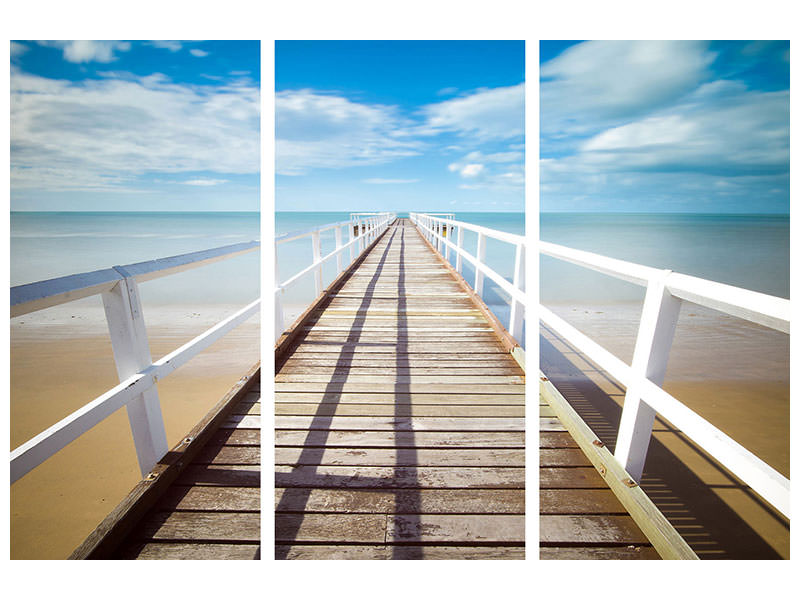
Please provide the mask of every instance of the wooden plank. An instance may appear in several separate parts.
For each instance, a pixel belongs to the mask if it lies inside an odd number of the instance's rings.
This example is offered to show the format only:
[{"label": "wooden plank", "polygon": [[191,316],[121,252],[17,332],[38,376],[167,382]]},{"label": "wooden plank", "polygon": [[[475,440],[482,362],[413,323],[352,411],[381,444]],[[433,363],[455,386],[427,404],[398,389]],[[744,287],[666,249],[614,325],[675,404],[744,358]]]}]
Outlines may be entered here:
[{"label": "wooden plank", "polygon": [[426,489],[414,490],[410,493],[394,490],[325,489],[317,488],[309,489],[275,488],[275,509],[284,512],[365,513],[396,514],[410,513],[419,514],[523,514],[525,507],[525,491],[521,489]]},{"label": "wooden plank", "polygon": [[411,453],[406,449],[338,449],[330,448],[309,456],[305,449],[297,448],[275,448],[275,464],[296,466],[305,465],[381,466],[417,466],[421,467],[434,466],[503,466],[524,467],[525,452],[521,449],[458,449],[448,448],[415,450]]},{"label": "wooden plank", "polygon": [[199,454],[194,462],[195,464],[259,465],[260,463],[260,447],[256,446],[217,446],[207,445]]},{"label": "wooden plank", "polygon": [[525,468],[507,467],[461,467],[457,469],[446,467],[375,467],[353,466],[300,466],[295,468],[280,465],[275,467],[275,487],[357,488],[524,488]]},{"label": "wooden plank", "polygon": [[592,467],[579,467],[570,469],[558,468],[539,468],[539,484],[541,489],[556,488],[607,488],[608,486],[596,470]]},{"label": "wooden plank", "polygon": [[559,449],[540,449],[539,453],[540,463],[540,467],[592,467],[592,463],[579,448],[563,448]]},{"label": "wooden plank", "polygon": [[638,544],[649,544],[648,540],[630,516],[608,515],[540,515],[540,540],[543,545],[552,544],[562,545],[567,544],[621,544],[625,545]]},{"label": "wooden plank", "polygon": [[[274,389],[278,392],[298,391],[303,392],[322,392],[335,390],[340,393],[344,392],[417,393],[457,393],[455,383],[444,384],[428,383],[383,383],[372,379],[372,384],[366,381],[355,383],[347,381],[329,383],[323,382],[276,382]],[[524,393],[524,384],[502,383],[489,384],[471,383],[468,388],[472,393],[493,394],[517,394]]]},{"label": "wooden plank", "polygon": [[276,518],[275,537],[276,543],[281,544],[300,542],[335,542],[346,539],[349,543],[385,543],[386,535],[386,515],[360,514],[346,514],[324,515],[309,513],[311,514],[283,514]]},{"label": "wooden plank", "polygon": [[275,446],[300,446],[308,448],[321,447],[376,448],[436,448],[440,447],[455,448],[524,448],[524,432],[425,432],[415,432],[413,437],[396,435],[394,431],[308,431],[276,430],[275,435]]},{"label": "wooden plank", "polygon": [[260,483],[260,466],[250,465],[196,465],[192,464],[177,478],[178,485],[203,485],[226,486],[241,486],[258,487]]},{"label": "wooden plank", "polygon": [[256,512],[260,510],[260,489],[256,487],[182,486],[176,486],[171,487],[162,497],[156,505],[156,510],[209,511],[229,511]]},{"label": "wooden plank", "polygon": [[425,417],[328,417],[291,416],[275,416],[275,429],[329,430],[415,431],[524,431],[524,419],[495,417],[491,418],[451,417],[447,418]]},{"label": "wooden plank", "polygon": [[389,560],[393,559],[458,560],[473,559],[477,560],[510,559],[523,560],[525,556],[524,548],[512,546],[430,546],[408,545],[398,546],[376,545],[369,546],[361,545],[306,545],[294,544],[290,546],[280,545],[276,546],[276,554],[282,558],[314,560],[324,559],[333,560]]},{"label": "wooden plank", "polygon": [[650,560],[659,558],[658,553],[650,546],[643,546],[630,545],[622,547],[600,547],[596,546],[588,547],[540,547],[539,556],[540,560]]},{"label": "wooden plank", "polygon": [[389,404],[399,406],[422,406],[431,405],[454,406],[488,406],[492,405],[525,406],[525,398],[523,394],[506,394],[502,395],[478,394],[432,394],[418,393],[414,394],[396,393],[367,393],[303,392],[279,392],[274,395],[275,404],[311,403],[318,404]]},{"label": "wooden plank", "polygon": [[137,531],[137,537],[141,540],[207,541],[214,542],[260,542],[260,515],[256,513],[243,513],[169,512],[159,513],[150,516]]},{"label": "wooden plank", "polygon": [[453,406],[427,405],[418,406],[382,404],[331,404],[309,403],[284,403],[275,405],[275,415],[286,415],[347,416],[430,417],[524,417],[525,411],[524,405],[510,406],[497,405],[483,406],[457,405]]},{"label": "wooden plank", "polygon": [[[441,390],[448,386],[474,385],[480,384],[484,390],[489,386],[502,385],[524,384],[524,379],[518,375],[482,375],[474,376],[470,374],[458,375],[415,375],[396,375],[384,378],[390,382],[388,385],[394,388],[398,385],[436,385]],[[332,374],[302,373],[296,374],[283,372],[275,376],[276,389],[286,389],[278,386],[283,383],[299,383],[304,386],[320,382],[326,386],[333,384],[344,384],[351,388],[361,386],[376,387],[376,378],[374,374]],[[381,389],[387,386],[381,385]],[[520,392],[520,388],[514,391]]]},{"label": "wooden plank", "polygon": [[387,541],[404,542],[467,543],[473,544],[524,543],[524,515],[495,515],[399,515],[389,516],[386,537]]},{"label": "wooden plank", "polygon": [[144,560],[257,560],[261,559],[260,544],[255,543],[247,544],[199,543],[174,543],[152,542],[129,546],[121,552],[120,558]]},{"label": "wooden plank", "polygon": [[570,514],[574,515],[587,514],[628,514],[625,509],[610,489],[540,489],[540,514]]}]

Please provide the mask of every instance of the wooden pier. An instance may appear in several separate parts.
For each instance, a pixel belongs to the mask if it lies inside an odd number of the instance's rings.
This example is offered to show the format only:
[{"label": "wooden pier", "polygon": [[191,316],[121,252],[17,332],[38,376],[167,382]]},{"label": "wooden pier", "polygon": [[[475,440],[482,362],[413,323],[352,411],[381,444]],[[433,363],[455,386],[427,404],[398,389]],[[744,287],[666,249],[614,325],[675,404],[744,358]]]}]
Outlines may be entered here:
[{"label": "wooden pier", "polygon": [[407,219],[399,219],[348,269],[343,272],[276,343],[275,522],[276,558],[377,559],[524,558],[524,371],[510,355],[516,344],[455,270],[440,257]]},{"label": "wooden pier", "polygon": [[76,559],[260,559],[260,369],[255,367],[173,448],[75,551],[69,558]]}]

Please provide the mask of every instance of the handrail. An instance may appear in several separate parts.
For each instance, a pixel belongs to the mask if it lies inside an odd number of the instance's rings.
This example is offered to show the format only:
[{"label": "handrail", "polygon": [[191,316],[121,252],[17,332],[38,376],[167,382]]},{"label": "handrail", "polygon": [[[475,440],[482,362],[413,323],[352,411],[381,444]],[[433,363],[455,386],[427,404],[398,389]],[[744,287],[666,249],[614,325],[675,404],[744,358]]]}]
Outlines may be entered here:
[{"label": "handrail", "polygon": [[[521,340],[527,304],[527,296],[525,292],[525,258],[526,238],[522,236],[448,218],[438,218],[434,214],[453,214],[451,213],[409,213],[411,221],[430,242],[436,251],[448,262],[450,248],[455,252],[456,261],[455,270],[461,274],[464,258],[473,266],[475,270],[474,291],[481,297],[483,293],[483,285],[485,276],[489,278],[511,297],[511,311],[508,332],[522,346]],[[514,245],[516,249],[513,283],[509,281],[485,264],[486,237]],[[466,229],[478,234],[476,254],[472,255],[463,248],[463,233]],[[452,242],[453,233],[457,228],[456,243]]]},{"label": "handrail", "polygon": [[120,383],[13,450],[10,457],[11,484],[17,480],[120,408],[126,406],[141,473],[145,476],[167,452],[168,448],[156,383],[260,310],[260,300],[255,301],[156,362],[152,362],[138,290],[138,283],[201,266],[258,249],[260,242],[252,241],[212,249],[46,280],[11,288],[11,318],[92,295],[101,294]]},{"label": "handrail", "polygon": [[543,306],[539,305],[539,319],[627,388],[616,442],[615,459],[637,481],[641,479],[656,413],[660,414],[788,518],[790,511],[790,481],[784,476],[662,389],[669,354],[682,302],[687,300],[788,334],[790,329],[790,304],[789,300],[690,276],[619,260],[546,242],[539,242],[539,253],[646,287],[646,293],[632,363],[627,364]]},{"label": "handrail", "polygon": [[[281,295],[304,276],[314,271],[315,293],[318,297],[323,289],[322,266],[335,257],[337,264],[337,275],[341,273],[360,256],[377,237],[384,232],[396,217],[394,213],[384,212],[382,213],[352,213],[351,215],[364,215],[364,217],[341,222],[331,223],[308,229],[290,232],[276,236],[275,241],[275,340],[279,339],[285,328]],[[279,272],[277,262],[277,247],[281,244],[303,238],[310,237],[312,245],[312,263],[283,282],[279,282]],[[322,257],[320,233],[334,229],[335,241],[335,250]],[[348,242],[342,243],[342,228],[348,229]],[[343,254],[348,249],[350,254],[350,261],[345,266]]]}]

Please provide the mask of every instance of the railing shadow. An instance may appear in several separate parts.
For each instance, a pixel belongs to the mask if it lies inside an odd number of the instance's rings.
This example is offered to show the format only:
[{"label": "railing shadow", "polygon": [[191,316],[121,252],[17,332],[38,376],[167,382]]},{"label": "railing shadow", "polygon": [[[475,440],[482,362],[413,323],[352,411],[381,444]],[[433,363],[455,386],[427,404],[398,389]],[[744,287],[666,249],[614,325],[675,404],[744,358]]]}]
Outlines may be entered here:
[{"label": "railing shadow", "polygon": [[[420,519],[421,505],[420,493],[417,486],[418,478],[418,458],[413,427],[413,407],[410,394],[410,385],[399,381],[401,373],[408,372],[410,377],[410,362],[408,358],[408,334],[402,334],[403,329],[407,330],[408,323],[406,309],[407,305],[405,293],[405,227],[400,232],[400,249],[398,267],[397,343],[395,364],[396,368],[395,399],[395,445],[397,454],[395,472],[395,479],[406,479],[414,483],[411,489],[395,488],[395,513],[402,511],[403,516],[395,518],[394,530],[404,543],[419,543],[422,524]],[[394,545],[392,551],[392,559],[423,559],[422,547],[417,546],[406,546]],[[404,415],[402,401],[405,397],[408,401],[408,416]]]},{"label": "railing shadow", "polygon": [[[723,475],[728,482],[723,486],[716,485],[710,486],[699,478],[677,455],[654,436],[651,438],[641,487],[701,559],[780,559],[780,555],[713,490],[722,487],[741,491],[760,504],[788,532],[789,524],[746,486],[734,478],[696,446],[662,419],[658,417],[653,432],[666,431],[677,433],[690,449]],[[565,354],[582,355],[550,329],[544,328],[548,336],[540,334],[540,365],[543,372],[592,430],[613,452],[622,410],[612,396],[624,396],[624,389],[602,371],[592,368],[581,370]],[[617,388],[612,392],[605,391],[588,376],[589,371],[606,377],[608,384]],[[547,337],[552,337],[569,349],[564,352],[559,351]]]},{"label": "railing shadow", "polygon": [[[371,303],[379,277],[383,270],[393,241],[398,229],[394,228],[373,275],[367,286],[352,325],[338,355],[335,372],[338,377],[333,377],[327,384],[308,431],[296,467],[302,469],[304,465],[319,465],[323,459],[331,426],[347,377],[352,369],[352,360],[356,354],[348,351],[348,344],[354,345],[360,343],[361,333],[358,315],[360,311],[365,311]],[[292,484],[292,477],[275,473],[275,487],[285,487],[283,494],[275,510],[275,536],[276,542],[275,559],[287,559],[292,541],[296,541],[304,519],[304,512],[313,488],[313,481],[306,487],[286,487]],[[296,343],[295,347],[303,342],[307,334],[302,334]]]}]

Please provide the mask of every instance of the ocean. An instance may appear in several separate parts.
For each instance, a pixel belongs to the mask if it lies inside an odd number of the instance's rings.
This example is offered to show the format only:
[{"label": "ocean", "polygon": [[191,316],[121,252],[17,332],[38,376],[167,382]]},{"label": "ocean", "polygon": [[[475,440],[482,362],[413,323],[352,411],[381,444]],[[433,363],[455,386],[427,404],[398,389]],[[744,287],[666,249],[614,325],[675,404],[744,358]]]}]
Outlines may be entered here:
[{"label": "ocean", "polygon": [[[77,273],[260,239],[259,213],[251,212],[12,212],[10,218],[10,282],[11,286]],[[255,251],[241,256],[141,284],[142,301],[144,305],[211,304],[246,304],[259,297],[259,253]]]},{"label": "ocean", "polygon": [[[275,212],[275,235],[308,229],[321,225],[349,220],[350,212]],[[311,263],[312,255],[310,236],[302,239],[279,245],[277,252],[277,267],[279,281],[285,281]],[[525,213],[471,212],[455,212],[455,219],[461,221],[519,235],[525,235]],[[309,273],[284,293],[283,300],[286,326],[314,299],[313,275]],[[510,282],[513,278],[515,248],[509,244],[487,239],[486,260],[488,265]],[[487,278],[485,279],[483,299],[500,321],[507,327],[510,316],[509,296]],[[334,231],[332,230],[321,234],[321,251],[323,256],[335,249]],[[464,246],[471,254],[475,255],[478,235],[465,231]],[[335,278],[335,260],[331,260],[329,266],[323,270],[323,279],[325,286]],[[462,274],[471,285],[474,280],[474,269],[464,260]],[[450,254],[450,262],[455,264],[454,252]],[[398,213],[398,217],[407,217],[408,213]],[[343,234],[343,241],[347,241],[346,230]]]},{"label": "ocean", "polygon": [[[789,293],[789,217],[781,215],[648,214],[601,214],[543,213],[540,217],[540,238],[545,241],[657,268],[670,269],[674,271],[786,298]],[[540,262],[540,297],[543,304],[578,302],[622,302],[643,299],[644,289],[549,257],[543,257]]]}]

